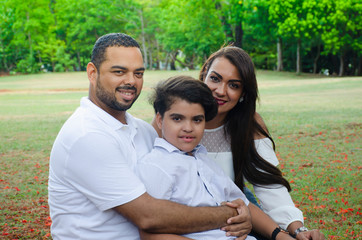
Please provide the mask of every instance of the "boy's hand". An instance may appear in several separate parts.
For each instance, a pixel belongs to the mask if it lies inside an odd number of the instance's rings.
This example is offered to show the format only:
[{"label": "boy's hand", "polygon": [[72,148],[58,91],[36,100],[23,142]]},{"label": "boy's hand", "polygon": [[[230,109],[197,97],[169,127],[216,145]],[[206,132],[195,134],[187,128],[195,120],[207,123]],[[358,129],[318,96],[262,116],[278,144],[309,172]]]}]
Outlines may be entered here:
[{"label": "boy's hand", "polygon": [[245,204],[243,200],[239,199],[233,200],[235,201],[224,203],[224,204],[237,210],[238,214],[237,216],[229,218],[227,221],[228,225],[222,228],[221,229],[221,230],[226,231],[226,235],[229,236],[234,236],[238,237],[237,240],[244,240],[250,232],[252,228],[251,217],[249,209]]}]

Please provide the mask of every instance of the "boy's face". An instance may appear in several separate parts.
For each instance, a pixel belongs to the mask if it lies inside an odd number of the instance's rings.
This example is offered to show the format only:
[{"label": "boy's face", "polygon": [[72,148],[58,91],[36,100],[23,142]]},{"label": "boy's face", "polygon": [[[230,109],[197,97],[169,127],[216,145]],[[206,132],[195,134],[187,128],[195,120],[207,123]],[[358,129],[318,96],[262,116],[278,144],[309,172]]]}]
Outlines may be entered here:
[{"label": "boy's face", "polygon": [[156,115],[156,119],[158,127],[162,130],[162,137],[167,141],[179,149],[185,152],[190,152],[198,145],[202,138],[205,126],[205,113],[203,108],[201,104],[195,103],[190,103],[184,100],[180,99],[176,99],[169,110],[165,112],[163,117],[163,119],[159,113]]}]

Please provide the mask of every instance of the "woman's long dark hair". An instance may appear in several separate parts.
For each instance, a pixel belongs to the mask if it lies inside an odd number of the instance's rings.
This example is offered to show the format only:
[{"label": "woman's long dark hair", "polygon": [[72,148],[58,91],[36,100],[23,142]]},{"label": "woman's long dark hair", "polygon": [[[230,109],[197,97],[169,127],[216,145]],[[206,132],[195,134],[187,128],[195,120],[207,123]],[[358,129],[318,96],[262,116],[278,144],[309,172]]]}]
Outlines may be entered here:
[{"label": "woman's long dark hair", "polygon": [[242,190],[244,186],[244,178],[253,185],[262,186],[274,184],[279,184],[284,185],[290,192],[291,188],[287,180],[282,176],[282,172],[276,167],[271,164],[264,159],[257,153],[254,142],[254,135],[259,134],[267,137],[272,141],[274,150],[276,145],[270,135],[255,119],[256,109],[256,102],[258,99],[258,90],[254,67],[254,65],[250,57],[245,51],[240,48],[232,46],[221,48],[221,49],[211,55],[204,64],[201,70],[199,80],[204,81],[211,65],[216,58],[223,57],[229,60],[238,70],[242,81],[243,95],[244,100],[238,103],[233,109],[229,111],[224,121],[225,129],[225,133],[230,137],[232,154],[236,185]]}]

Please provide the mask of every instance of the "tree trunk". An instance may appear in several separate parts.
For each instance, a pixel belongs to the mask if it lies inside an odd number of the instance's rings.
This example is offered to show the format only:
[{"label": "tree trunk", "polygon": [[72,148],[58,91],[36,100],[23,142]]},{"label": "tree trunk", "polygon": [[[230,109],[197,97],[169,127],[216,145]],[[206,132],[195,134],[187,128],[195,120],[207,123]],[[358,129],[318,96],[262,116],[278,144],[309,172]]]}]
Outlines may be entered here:
[{"label": "tree trunk", "polygon": [[[223,26],[224,33],[227,41],[229,45],[232,41],[233,39],[233,33],[231,24],[229,23],[224,15],[221,15],[219,18]],[[220,3],[216,3],[215,6],[216,9],[219,10],[221,9],[221,5]]]},{"label": "tree trunk", "polygon": [[195,69],[194,64],[195,54],[193,54],[191,60],[190,59],[189,63],[183,62],[178,59],[175,60],[180,63],[183,67],[186,67],[190,69],[190,70],[194,70]]},{"label": "tree trunk", "polygon": [[165,58],[165,63],[164,70],[167,70],[168,66],[170,53],[168,51]]},{"label": "tree trunk", "polygon": [[[32,54],[32,43],[31,34],[29,30],[27,34],[28,35],[29,49],[31,56]],[[30,19],[29,15],[29,12],[26,13],[27,21],[28,23]]]},{"label": "tree trunk", "polygon": [[42,60],[41,55],[38,49],[37,52],[40,65],[41,63],[42,65]]},{"label": "tree trunk", "polygon": [[151,49],[149,52],[149,69],[151,69],[152,71],[153,67],[153,55]]},{"label": "tree trunk", "polygon": [[278,55],[277,62],[277,71],[283,71],[283,59],[282,42],[282,38],[280,37],[278,37],[277,48],[277,57]]},{"label": "tree trunk", "polygon": [[240,20],[235,27],[235,43],[234,45],[238,47],[242,48],[243,31],[242,26],[242,21]]},{"label": "tree trunk", "polygon": [[340,77],[344,75],[344,53],[342,49],[341,51],[340,58],[340,62],[339,75]]},{"label": "tree trunk", "polygon": [[359,60],[357,72],[357,76],[361,76],[362,74],[362,57],[359,57]]},{"label": "tree trunk", "polygon": [[301,41],[302,40],[298,39],[297,44],[297,52],[296,67],[296,73],[299,74],[301,73],[301,60],[300,51],[301,45]]},{"label": "tree trunk", "polygon": [[156,70],[160,70],[160,63],[159,54],[160,52],[158,40],[156,38]]},{"label": "tree trunk", "polygon": [[82,67],[81,62],[80,55],[79,51],[77,51],[77,55],[78,67],[78,71],[81,71],[82,70],[81,65]]},{"label": "tree trunk", "polygon": [[[33,59],[33,55],[32,40],[30,31],[28,31],[27,36],[28,34],[29,50],[29,54],[31,62],[30,61],[31,67],[30,65],[31,69],[31,72],[33,72],[34,68]],[[27,21],[29,21],[30,20],[29,13],[28,11],[26,15],[27,17]]]},{"label": "tree trunk", "polygon": [[314,57],[313,69],[313,73],[316,74],[317,72],[317,66],[320,55],[320,51],[321,45],[322,44],[318,43],[317,50],[317,54],[315,58]]},{"label": "tree trunk", "polygon": [[170,66],[171,70],[176,70],[175,64],[178,53],[178,51],[175,52],[175,53],[171,55],[171,59]]},{"label": "tree trunk", "polygon": [[148,66],[148,60],[147,51],[145,35],[144,23],[143,14],[143,10],[141,10],[143,9],[139,10],[139,14],[141,23],[141,32],[142,44],[144,64],[147,69]]},{"label": "tree trunk", "polygon": [[[2,58],[3,64],[3,65],[8,73],[10,70],[7,63],[6,54],[5,54],[4,54]],[[4,50],[4,46],[1,37],[0,40],[0,49]],[[0,36],[2,31],[0,28]],[[5,50],[4,52],[5,53]]]}]

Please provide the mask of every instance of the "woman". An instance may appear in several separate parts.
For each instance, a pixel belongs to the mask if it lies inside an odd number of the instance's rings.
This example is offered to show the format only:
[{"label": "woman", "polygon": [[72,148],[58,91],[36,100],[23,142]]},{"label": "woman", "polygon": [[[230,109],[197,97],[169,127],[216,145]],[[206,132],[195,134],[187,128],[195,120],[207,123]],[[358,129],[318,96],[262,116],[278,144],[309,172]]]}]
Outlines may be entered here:
[{"label": "woman", "polygon": [[219,104],[217,117],[206,123],[204,136],[201,143],[206,147],[210,155],[236,183],[240,189],[244,189],[244,178],[253,185],[256,195],[260,201],[263,210],[276,222],[290,233],[296,235],[297,239],[326,239],[318,230],[307,230],[303,225],[303,213],[296,208],[288,192],[291,188],[287,180],[282,177],[281,171],[277,168],[278,160],[274,151],[274,143],[261,117],[256,111],[256,101],[258,97],[258,91],[253,62],[247,53],[238,47],[229,46],[221,49],[210,56],[204,64],[200,73],[199,79],[207,84],[212,91],[214,97]]},{"label": "woman", "polygon": [[[325,239],[324,235],[317,230],[308,230],[303,225],[303,214],[294,204],[288,192],[291,188],[287,180],[283,178],[280,170],[276,167],[279,163],[274,151],[274,143],[261,117],[256,111],[256,102],[258,98],[258,91],[253,62],[248,54],[238,47],[228,46],[221,49],[211,55],[204,64],[200,73],[199,79],[207,84],[212,91],[214,97],[218,103],[218,113],[215,118],[206,123],[206,128],[201,142],[207,149],[211,158],[215,160],[234,181],[240,189],[244,189],[244,178],[253,185],[255,193],[261,204],[262,209],[277,223],[298,239],[306,239],[321,240]],[[160,133],[154,121],[153,126]]]}]

